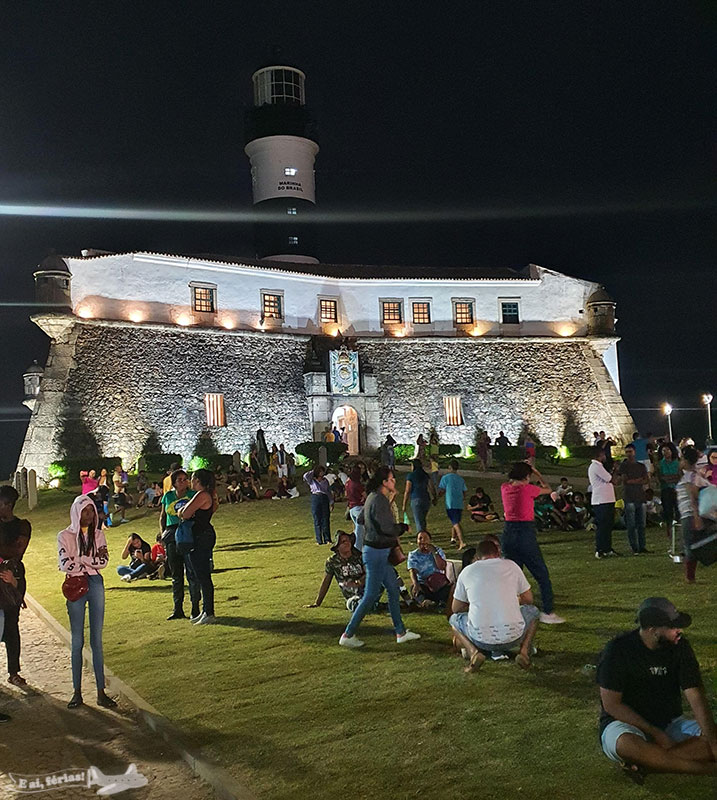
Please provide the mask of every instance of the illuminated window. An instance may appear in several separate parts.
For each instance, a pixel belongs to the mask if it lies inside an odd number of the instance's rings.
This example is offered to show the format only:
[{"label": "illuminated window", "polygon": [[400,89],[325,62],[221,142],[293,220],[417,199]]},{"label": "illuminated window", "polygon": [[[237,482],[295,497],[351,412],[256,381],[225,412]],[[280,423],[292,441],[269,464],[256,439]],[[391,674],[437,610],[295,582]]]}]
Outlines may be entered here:
[{"label": "illuminated window", "polygon": [[501,304],[501,320],[503,324],[519,324],[520,320],[519,307],[519,303],[516,301],[503,301]]},{"label": "illuminated window", "polygon": [[402,302],[399,300],[387,300],[382,302],[382,323],[400,323],[403,321],[402,306]]},{"label": "illuminated window", "polygon": [[292,167],[287,167],[285,168],[284,169],[284,175],[287,176],[294,176],[296,175],[298,171],[296,168]]},{"label": "illuminated window", "polygon": [[295,207],[288,207],[287,210],[287,214],[290,215],[297,215],[297,208]]},{"label": "illuminated window", "polygon": [[431,320],[430,303],[428,302],[419,301],[419,302],[412,302],[412,316],[414,324],[430,324]]},{"label": "illuminated window", "polygon": [[336,300],[326,299],[320,299],[320,323],[334,323],[338,322],[338,309]]},{"label": "illuminated window", "polygon": [[459,426],[464,425],[464,421],[463,417],[462,408],[461,396],[444,396],[443,401],[446,425],[451,426]]},{"label": "illuminated window", "polygon": [[192,307],[194,312],[199,312],[212,313],[216,312],[216,287],[205,285],[194,285],[190,284],[192,300]]},{"label": "illuminated window", "polygon": [[224,395],[220,393],[207,393],[204,397],[204,404],[207,426],[212,427],[225,427],[226,423],[224,403]]},{"label": "illuminated window", "polygon": [[296,236],[289,236],[288,239],[288,243],[292,245],[298,245],[300,239]]},{"label": "illuminated window", "polygon": [[474,323],[474,307],[472,301],[454,301],[454,323],[457,325],[469,325]]},{"label": "illuminated window", "polygon": [[282,319],[283,315],[282,310],[282,296],[278,294],[262,293],[262,317],[270,319]]}]

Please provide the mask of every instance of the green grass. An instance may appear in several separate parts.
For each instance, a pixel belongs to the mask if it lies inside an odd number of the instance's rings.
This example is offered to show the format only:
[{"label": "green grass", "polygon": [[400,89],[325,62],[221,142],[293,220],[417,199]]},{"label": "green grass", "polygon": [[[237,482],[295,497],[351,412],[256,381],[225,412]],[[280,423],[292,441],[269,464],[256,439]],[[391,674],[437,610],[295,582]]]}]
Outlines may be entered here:
[{"label": "green grass", "polygon": [[[675,776],[649,777],[646,787],[636,788],[602,757],[597,739],[598,704],[593,672],[583,673],[609,638],[631,626],[637,604],[647,595],[664,594],[694,615],[690,637],[709,681],[717,672],[717,649],[711,571],[700,569],[698,586],[686,587],[680,567],[668,561],[664,533],[649,528],[648,545],[656,555],[597,562],[593,557],[591,534],[554,532],[539,535],[556,591],[556,610],[568,618],[566,626],[540,626],[537,643],[541,651],[531,672],[523,673],[512,663],[487,663],[478,675],[463,675],[461,660],[450,654],[450,634],[445,617],[427,613],[407,615],[407,624],[424,638],[403,648],[395,646],[388,615],[369,615],[359,631],[367,646],[358,652],[336,646],[348,616],[335,584],[320,609],[303,608],[315,598],[328,549],[315,546],[308,499],[221,506],[214,519],[218,537],[215,581],[218,624],[197,629],[184,621],[164,621],[171,608],[170,581],[123,584],[113,569],[130,530],[151,541],[159,528],[153,511],[108,534],[112,566],[106,570],[107,610],[104,639],[107,665],[263,798],[410,798],[505,797],[634,800],[652,797],[704,800],[712,789],[709,781]],[[56,564],[55,533],[65,526],[73,493],[59,490],[40,493],[40,507],[30,513],[34,535],[26,557],[30,591],[66,627],[67,621]],[[437,543],[447,547],[449,526],[440,506],[428,515]],[[331,528],[348,527],[337,504]],[[494,499],[500,496],[496,481],[480,480]],[[477,540],[477,528],[466,524],[467,541]],[[615,542],[625,552],[624,532],[616,532]],[[499,530],[495,523],[480,531]]]}]

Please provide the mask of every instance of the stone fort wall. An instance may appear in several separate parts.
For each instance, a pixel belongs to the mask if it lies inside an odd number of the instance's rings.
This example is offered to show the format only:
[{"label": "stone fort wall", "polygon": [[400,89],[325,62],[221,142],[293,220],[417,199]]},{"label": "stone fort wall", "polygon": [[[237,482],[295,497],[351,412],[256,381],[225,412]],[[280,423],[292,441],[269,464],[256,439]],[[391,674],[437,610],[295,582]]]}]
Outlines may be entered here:
[{"label": "stone fort wall", "polygon": [[[471,446],[474,442],[476,425],[482,427],[494,438],[501,429],[514,444],[521,433],[528,432],[541,443],[554,445],[591,442],[593,430],[605,430],[626,440],[630,439],[634,424],[601,359],[587,341],[494,341],[470,339],[448,341],[420,339],[363,339],[359,345],[364,365],[371,368],[377,380],[382,435],[389,433],[399,442],[414,442],[419,432],[425,432],[426,426],[435,426],[441,441]],[[458,427],[446,426],[443,401],[445,395],[461,395],[465,425]]]},{"label": "stone fort wall", "polygon": [[[224,394],[227,427],[209,429],[219,452],[246,451],[257,429],[263,427],[268,444],[284,442],[290,450],[313,435],[303,374],[309,340],[306,336],[126,325],[122,323],[77,322],[69,316],[66,329],[55,337],[19,464],[47,475],[47,465],[57,458],[94,455],[120,456],[130,463],[143,449],[149,437],[155,437],[164,452],[179,452],[187,462],[205,428],[204,394],[212,391]],[[574,443],[590,439],[591,431],[603,429],[626,440],[634,429],[632,421],[600,358],[587,340],[521,341],[462,339],[384,339],[359,339],[360,364],[364,373],[373,374],[377,390],[378,422],[371,420],[363,441],[375,448],[389,432],[399,442],[410,442],[434,425],[442,441],[472,446],[477,425],[495,436],[500,429],[513,441],[526,430],[544,444]],[[465,425],[457,427],[446,426],[443,401],[445,395],[461,395]],[[332,408],[351,403],[351,396],[328,396]]]}]

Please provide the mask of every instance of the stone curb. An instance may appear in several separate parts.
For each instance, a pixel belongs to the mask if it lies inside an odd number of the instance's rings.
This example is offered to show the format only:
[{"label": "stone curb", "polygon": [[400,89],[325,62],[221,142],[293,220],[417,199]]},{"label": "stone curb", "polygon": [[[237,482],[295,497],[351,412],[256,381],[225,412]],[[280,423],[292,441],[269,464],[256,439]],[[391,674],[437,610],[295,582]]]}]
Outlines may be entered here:
[{"label": "stone curb", "polygon": [[[163,739],[175,751],[197,776],[212,786],[219,800],[256,800],[256,796],[246,787],[237,781],[223,768],[196,754],[186,742],[183,733],[134,690],[112,673],[109,669],[105,668],[105,674],[111,686],[112,692],[116,692],[137,709],[144,724]],[[25,599],[28,606],[37,617],[69,648],[71,644],[71,634],[31,595],[27,592]],[[83,660],[91,670],[92,666],[91,651],[86,646],[83,651]]]}]

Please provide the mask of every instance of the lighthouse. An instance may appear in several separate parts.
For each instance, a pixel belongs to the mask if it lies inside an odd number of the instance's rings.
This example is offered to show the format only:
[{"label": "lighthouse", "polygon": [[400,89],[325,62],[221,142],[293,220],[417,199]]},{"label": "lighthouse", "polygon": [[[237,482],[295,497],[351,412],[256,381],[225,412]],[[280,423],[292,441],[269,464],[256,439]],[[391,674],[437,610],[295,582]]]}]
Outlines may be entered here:
[{"label": "lighthouse", "polygon": [[255,227],[255,244],[258,258],[266,260],[317,263],[314,227],[310,222],[315,208],[315,187],[314,164],[319,148],[316,139],[315,125],[305,104],[305,74],[298,68],[279,63],[275,63],[262,67],[253,74],[253,106],[247,111],[245,123],[246,140],[245,153],[250,158],[253,200],[257,216]]}]

